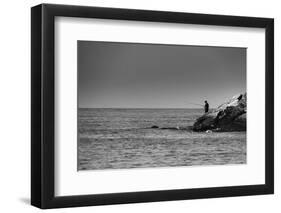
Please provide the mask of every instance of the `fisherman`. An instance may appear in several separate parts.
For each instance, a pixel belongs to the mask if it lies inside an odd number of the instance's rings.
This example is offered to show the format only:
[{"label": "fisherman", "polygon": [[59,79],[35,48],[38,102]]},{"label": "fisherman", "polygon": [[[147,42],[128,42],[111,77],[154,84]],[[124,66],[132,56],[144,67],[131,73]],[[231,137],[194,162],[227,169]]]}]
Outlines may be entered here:
[{"label": "fisherman", "polygon": [[205,103],[204,108],[206,114],[209,110],[209,105],[207,101],[208,100],[205,100]]}]

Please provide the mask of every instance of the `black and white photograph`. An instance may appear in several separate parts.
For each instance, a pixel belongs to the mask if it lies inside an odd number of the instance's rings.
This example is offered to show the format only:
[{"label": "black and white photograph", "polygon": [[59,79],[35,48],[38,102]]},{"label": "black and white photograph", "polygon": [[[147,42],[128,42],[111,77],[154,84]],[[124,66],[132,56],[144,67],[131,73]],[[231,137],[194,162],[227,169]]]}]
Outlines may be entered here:
[{"label": "black and white photograph", "polygon": [[[25,146],[31,159],[29,168],[5,163],[17,173],[8,177],[21,175],[30,179],[30,202],[32,206],[44,209],[108,205],[130,204],[139,203],[137,212],[147,211],[148,205],[141,209],[141,203],[158,202],[201,199],[209,205],[198,205],[199,201],[171,202],[170,208],[166,204],[156,212],[186,211],[186,207],[201,212],[209,211],[212,207],[219,213],[232,206],[233,212],[258,210],[276,207],[278,203],[259,202],[262,206],[256,204],[256,199],[270,198],[275,191],[274,182],[275,172],[274,157],[275,119],[274,104],[275,89],[274,66],[274,14],[279,16],[277,11],[267,10],[268,3],[263,5],[264,14],[252,4],[243,2],[243,12],[237,13],[229,7],[229,2],[199,4],[200,8],[191,4],[161,7],[163,2],[157,6],[150,3],[147,7],[139,7],[116,5],[69,5],[45,3],[31,6],[31,27],[29,33],[31,44],[31,75],[27,75],[30,85],[30,99],[19,96],[19,88],[15,89],[16,95],[9,95],[8,100],[12,99],[19,103],[21,98],[30,100],[31,146]],[[14,133],[20,108],[18,104],[5,104],[16,109],[6,115],[16,115],[17,119],[9,119]],[[11,148],[6,151],[6,160],[11,158],[11,149],[19,157],[23,149]],[[13,189],[24,191],[21,187],[7,187],[8,194],[17,194]],[[226,199],[218,205],[215,198],[236,197],[235,199]],[[6,89],[17,79],[13,77]],[[125,212],[128,205],[123,206],[120,211]]]},{"label": "black and white photograph", "polygon": [[247,48],[239,47],[179,45],[167,44],[133,43],[78,40],[77,45],[78,64],[77,68],[78,86],[78,151],[78,171],[86,170],[124,169],[162,167],[203,166],[247,164],[247,134],[246,130],[247,112],[247,89],[246,80]]}]

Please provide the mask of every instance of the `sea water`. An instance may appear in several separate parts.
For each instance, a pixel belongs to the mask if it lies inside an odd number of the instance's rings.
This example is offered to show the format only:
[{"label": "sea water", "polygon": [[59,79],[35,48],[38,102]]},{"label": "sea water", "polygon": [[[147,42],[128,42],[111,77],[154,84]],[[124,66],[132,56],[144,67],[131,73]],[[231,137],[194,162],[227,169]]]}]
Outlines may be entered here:
[{"label": "sea water", "polygon": [[[186,166],[238,164],[246,164],[246,132],[215,132],[211,133],[201,132],[194,132],[186,127],[191,126],[197,118],[203,114],[203,109],[103,109],[81,108],[78,111],[78,170],[111,169],[145,168],[154,167],[163,167]],[[163,129],[155,129],[150,127],[156,125]]]}]

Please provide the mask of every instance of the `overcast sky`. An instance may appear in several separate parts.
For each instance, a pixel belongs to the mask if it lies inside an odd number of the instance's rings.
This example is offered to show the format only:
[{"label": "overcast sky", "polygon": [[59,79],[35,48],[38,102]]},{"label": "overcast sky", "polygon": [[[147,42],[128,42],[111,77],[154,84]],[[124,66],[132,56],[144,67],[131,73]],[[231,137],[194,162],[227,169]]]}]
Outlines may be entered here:
[{"label": "overcast sky", "polygon": [[201,46],[171,45],[140,44],[128,43],[84,41],[78,41],[78,89],[79,107],[98,108],[199,108],[194,103],[203,104],[204,100],[208,100],[210,107],[216,107],[234,95],[246,92],[246,48],[240,48],[209,47]]}]

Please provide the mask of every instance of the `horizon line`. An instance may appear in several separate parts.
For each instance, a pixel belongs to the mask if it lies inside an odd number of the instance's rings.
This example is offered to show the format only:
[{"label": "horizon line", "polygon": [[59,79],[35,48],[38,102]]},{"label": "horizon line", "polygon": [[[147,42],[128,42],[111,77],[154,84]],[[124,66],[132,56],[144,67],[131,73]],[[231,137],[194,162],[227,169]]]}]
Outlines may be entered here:
[{"label": "horizon line", "polygon": [[184,107],[172,108],[156,107],[77,107],[80,109],[202,109],[203,111],[203,107],[201,108],[190,108]]}]

